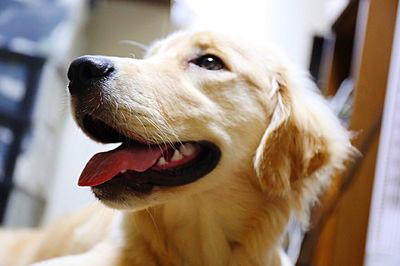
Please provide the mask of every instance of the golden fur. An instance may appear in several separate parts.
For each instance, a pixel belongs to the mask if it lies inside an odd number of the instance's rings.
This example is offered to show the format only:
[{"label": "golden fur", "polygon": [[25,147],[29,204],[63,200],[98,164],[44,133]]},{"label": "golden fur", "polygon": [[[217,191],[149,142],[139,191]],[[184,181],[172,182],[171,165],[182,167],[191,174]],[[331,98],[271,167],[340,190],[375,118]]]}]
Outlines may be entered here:
[{"label": "golden fur", "polygon": [[[43,262],[37,265],[271,265],[284,265],[280,244],[290,217],[296,217],[306,226],[309,209],[329,180],[334,171],[342,170],[345,162],[354,152],[349,140],[349,134],[341,125],[308,77],[294,69],[272,49],[263,44],[256,44],[209,32],[185,32],[173,34],[165,40],[155,43],[144,60],[125,58],[109,58],[114,62],[117,72],[105,91],[101,103],[96,106],[96,112],[105,121],[127,134],[135,131],[135,136],[154,143],[188,140],[210,140],[221,148],[222,156],[217,167],[209,174],[193,183],[176,187],[158,187],[145,197],[130,196],[121,201],[107,201],[103,203],[122,212],[96,206],[57,222],[37,232],[17,233],[11,237],[9,232],[0,232],[0,266],[24,265],[57,256],[67,256]],[[208,71],[188,62],[200,54],[215,54],[223,60],[227,69],[222,71]],[[72,97],[72,105],[75,115],[79,115],[78,101]]]}]

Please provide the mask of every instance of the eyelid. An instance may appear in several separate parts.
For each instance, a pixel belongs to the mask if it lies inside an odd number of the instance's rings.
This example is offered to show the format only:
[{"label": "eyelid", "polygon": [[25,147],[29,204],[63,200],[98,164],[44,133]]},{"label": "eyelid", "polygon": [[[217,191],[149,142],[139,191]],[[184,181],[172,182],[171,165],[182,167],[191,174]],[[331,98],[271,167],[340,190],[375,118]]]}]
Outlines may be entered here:
[{"label": "eyelid", "polygon": [[194,64],[197,66],[201,67],[199,64],[200,60],[205,57],[211,57],[213,58],[221,64],[221,69],[225,70],[229,70],[226,63],[225,62],[221,57],[212,53],[203,53],[205,54],[200,54],[196,56],[192,59],[188,61],[189,63]]},{"label": "eyelid", "polygon": [[223,62],[224,62],[219,56],[212,53],[200,53],[202,54],[197,54],[192,57],[193,58],[189,60],[189,62],[193,62],[203,57],[208,56],[217,58]]}]

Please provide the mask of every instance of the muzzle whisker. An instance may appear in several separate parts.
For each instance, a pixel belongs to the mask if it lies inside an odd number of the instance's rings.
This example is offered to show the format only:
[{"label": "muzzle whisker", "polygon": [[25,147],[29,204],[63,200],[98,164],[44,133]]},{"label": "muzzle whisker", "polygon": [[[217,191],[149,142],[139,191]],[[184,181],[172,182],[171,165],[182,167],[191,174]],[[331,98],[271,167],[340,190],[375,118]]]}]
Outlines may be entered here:
[{"label": "muzzle whisker", "polygon": [[[135,117],[141,125],[144,131],[145,138],[148,139],[150,138],[150,136],[147,130],[147,129],[143,123],[136,114]],[[149,143],[147,144],[150,149],[150,144]]]},{"label": "muzzle whisker", "polygon": [[154,134],[162,141],[165,142],[165,136],[163,132],[162,128],[159,127],[155,122],[150,119],[146,117],[141,117],[146,120],[148,124],[152,126],[155,130]]}]

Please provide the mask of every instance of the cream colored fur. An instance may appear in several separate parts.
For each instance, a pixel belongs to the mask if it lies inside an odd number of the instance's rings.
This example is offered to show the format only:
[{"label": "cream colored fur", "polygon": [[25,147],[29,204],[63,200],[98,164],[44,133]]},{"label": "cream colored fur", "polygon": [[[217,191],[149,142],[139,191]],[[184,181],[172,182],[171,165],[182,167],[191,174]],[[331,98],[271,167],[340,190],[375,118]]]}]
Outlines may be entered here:
[{"label": "cream colored fur", "polygon": [[[125,58],[109,58],[115,63],[116,75],[105,85],[100,103],[90,108],[105,121],[132,137],[154,143],[207,140],[217,144],[223,154],[218,166],[208,175],[191,184],[172,188],[158,187],[147,197],[129,196],[123,201],[103,202],[113,208],[122,210],[122,216],[115,215],[121,211],[113,211],[97,206],[69,219],[64,219],[39,232],[7,240],[7,232],[0,232],[0,251],[2,266],[23,265],[51,257],[66,256],[37,264],[44,265],[284,265],[288,263],[280,248],[281,240],[290,218],[295,215],[306,227],[309,209],[336,170],[343,170],[344,163],[354,152],[349,139],[349,134],[340,124],[309,78],[295,69],[272,49],[263,44],[257,44],[209,32],[186,32],[175,34],[153,45],[144,60]],[[226,63],[227,70],[210,71],[189,63],[192,59],[202,54],[215,54]],[[79,115],[80,106],[77,100],[72,98],[74,114]]]}]

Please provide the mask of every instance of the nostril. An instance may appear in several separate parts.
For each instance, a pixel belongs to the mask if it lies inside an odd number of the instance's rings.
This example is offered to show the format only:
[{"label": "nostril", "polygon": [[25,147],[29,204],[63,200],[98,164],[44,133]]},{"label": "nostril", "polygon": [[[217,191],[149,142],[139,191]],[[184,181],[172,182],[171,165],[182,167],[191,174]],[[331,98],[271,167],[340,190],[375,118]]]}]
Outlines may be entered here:
[{"label": "nostril", "polygon": [[99,56],[83,56],[73,61],[70,66],[67,75],[70,81],[69,86],[70,92],[71,94],[81,92],[88,88],[92,85],[104,78],[109,77],[114,70],[114,66],[111,60],[105,57]]},{"label": "nostril", "polygon": [[94,79],[101,78],[105,76],[108,76],[109,73],[113,71],[113,67],[108,64],[106,64],[102,62],[85,62],[80,66],[78,70],[79,79],[88,81]]}]

